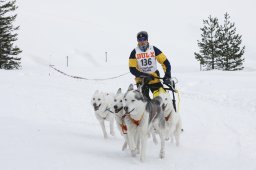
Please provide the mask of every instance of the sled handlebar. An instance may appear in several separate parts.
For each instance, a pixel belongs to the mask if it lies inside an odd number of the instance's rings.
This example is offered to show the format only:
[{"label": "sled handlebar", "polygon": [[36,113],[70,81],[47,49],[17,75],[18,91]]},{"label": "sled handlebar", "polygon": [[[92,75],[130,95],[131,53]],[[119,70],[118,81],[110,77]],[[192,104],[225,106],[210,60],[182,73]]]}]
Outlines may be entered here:
[{"label": "sled handlebar", "polygon": [[[178,79],[175,77],[171,78],[172,81],[173,79],[173,84],[169,84],[164,82],[162,83],[168,87],[164,87],[165,90],[169,90],[176,93],[177,91],[175,88],[175,84],[179,83],[178,82]],[[165,78],[152,76],[152,78],[154,78],[162,80]],[[142,85],[143,87],[145,82],[143,81],[142,81],[143,82],[144,82]]]}]

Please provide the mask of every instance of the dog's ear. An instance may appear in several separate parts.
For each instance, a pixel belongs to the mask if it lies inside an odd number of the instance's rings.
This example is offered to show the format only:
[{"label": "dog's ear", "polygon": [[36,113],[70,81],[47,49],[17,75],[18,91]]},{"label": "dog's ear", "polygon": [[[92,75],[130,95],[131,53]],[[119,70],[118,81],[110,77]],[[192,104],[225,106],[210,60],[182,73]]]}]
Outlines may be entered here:
[{"label": "dog's ear", "polygon": [[137,90],[135,90],[135,98],[138,100],[145,101],[145,99],[142,93]]},{"label": "dog's ear", "polygon": [[120,94],[122,92],[121,88],[119,88],[116,94]]},{"label": "dog's ear", "polygon": [[134,84],[130,84],[127,91],[130,91],[134,90],[133,85]]},{"label": "dog's ear", "polygon": [[140,83],[137,88],[137,89],[141,94],[142,92],[142,85]]},{"label": "dog's ear", "polygon": [[94,93],[94,95],[99,93],[99,90],[96,90]]}]

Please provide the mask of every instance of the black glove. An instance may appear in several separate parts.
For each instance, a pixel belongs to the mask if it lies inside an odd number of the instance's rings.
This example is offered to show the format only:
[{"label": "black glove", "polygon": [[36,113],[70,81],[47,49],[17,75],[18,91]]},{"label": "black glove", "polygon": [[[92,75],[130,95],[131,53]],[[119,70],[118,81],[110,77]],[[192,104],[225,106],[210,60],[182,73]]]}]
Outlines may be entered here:
[{"label": "black glove", "polygon": [[170,73],[168,73],[166,72],[163,78],[163,83],[166,84],[171,84],[171,77]]}]

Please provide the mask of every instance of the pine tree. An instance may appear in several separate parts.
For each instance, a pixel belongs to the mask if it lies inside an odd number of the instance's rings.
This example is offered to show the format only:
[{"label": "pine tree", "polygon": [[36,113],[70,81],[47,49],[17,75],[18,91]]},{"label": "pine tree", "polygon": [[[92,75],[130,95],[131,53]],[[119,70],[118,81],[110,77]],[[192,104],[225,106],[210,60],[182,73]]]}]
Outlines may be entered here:
[{"label": "pine tree", "polygon": [[200,49],[199,53],[194,52],[195,57],[200,63],[203,67],[205,70],[215,69],[217,64],[216,65],[216,60],[218,56],[218,41],[219,41],[218,37],[219,31],[218,33],[219,27],[218,19],[211,16],[210,17],[209,15],[208,20],[203,20],[204,27],[200,29],[203,33],[201,34],[202,38],[200,42],[198,39],[198,45]]},{"label": "pine tree", "polygon": [[18,69],[20,66],[20,59],[22,58],[14,57],[17,55],[22,52],[17,46],[14,46],[14,42],[17,40],[17,35],[19,35],[15,32],[19,29],[19,27],[15,27],[12,25],[18,15],[13,15],[14,12],[17,8],[16,4],[15,6],[16,0],[6,2],[6,0],[0,0],[0,69]]},{"label": "pine tree", "polygon": [[220,26],[220,49],[219,54],[220,58],[218,60],[218,66],[220,67],[224,70],[241,70],[245,67],[243,67],[244,58],[242,58],[243,53],[244,54],[245,47],[244,45],[241,49],[240,47],[242,42],[242,36],[238,34],[236,34],[236,31],[235,24],[230,22],[230,17],[228,13],[224,13],[224,22],[223,26]]}]

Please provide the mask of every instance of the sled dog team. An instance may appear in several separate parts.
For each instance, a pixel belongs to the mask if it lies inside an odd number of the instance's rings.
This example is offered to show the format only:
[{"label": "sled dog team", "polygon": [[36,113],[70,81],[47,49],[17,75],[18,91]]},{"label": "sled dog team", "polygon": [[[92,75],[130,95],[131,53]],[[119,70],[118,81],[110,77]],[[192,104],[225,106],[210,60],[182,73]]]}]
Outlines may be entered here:
[{"label": "sled dog team", "polygon": [[128,147],[131,152],[132,156],[140,155],[140,159],[142,162],[145,158],[146,144],[148,138],[152,136],[154,144],[158,143],[156,135],[159,135],[160,141],[160,158],[165,158],[165,141],[170,139],[171,141],[175,141],[176,145],[178,146],[180,142],[180,136],[182,127],[181,120],[179,113],[174,110],[172,103],[172,99],[168,93],[162,93],[158,96],[149,101],[142,95],[140,87],[138,89],[134,89],[132,83],[126,92],[123,94],[120,87],[116,93],[116,94],[105,93],[97,91],[94,94],[92,98],[91,103],[95,111],[95,115],[101,126],[103,132],[104,138],[108,137],[106,130],[105,124],[106,120],[110,122],[110,134],[114,136],[114,119],[116,120],[117,126],[120,132],[124,139],[124,143],[122,149],[123,151]]}]

